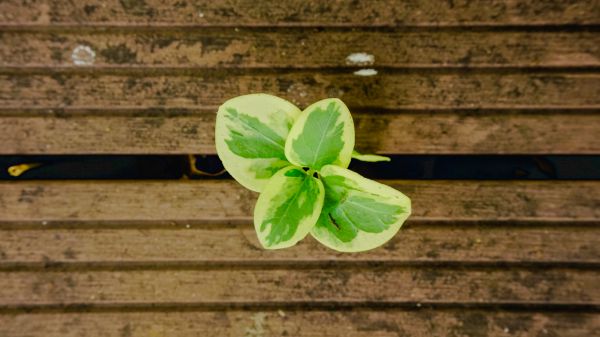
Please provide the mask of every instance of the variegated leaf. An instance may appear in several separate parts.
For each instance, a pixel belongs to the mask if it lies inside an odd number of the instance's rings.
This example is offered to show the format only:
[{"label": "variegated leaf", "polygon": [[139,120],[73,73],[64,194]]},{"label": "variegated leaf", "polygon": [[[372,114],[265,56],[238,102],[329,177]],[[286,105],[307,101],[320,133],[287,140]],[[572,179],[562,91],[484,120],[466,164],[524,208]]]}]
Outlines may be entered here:
[{"label": "variegated leaf", "polygon": [[388,157],[379,155],[371,154],[362,154],[355,150],[352,153],[352,158],[360,161],[367,162],[388,162],[392,160]]},{"label": "variegated leaf", "polygon": [[285,141],[294,122],[301,112],[296,106],[285,100],[275,96],[264,94],[251,94],[234,98],[227,101],[220,107],[217,115],[215,131],[215,139],[217,152],[225,168],[240,184],[253,191],[261,191],[268,180],[275,172],[289,164],[285,156]]},{"label": "variegated leaf", "polygon": [[324,189],[321,181],[308,174],[299,167],[289,166],[277,172],[268,182],[259,197],[254,210],[254,225],[260,242],[266,249],[276,249],[289,247],[294,245],[308,234],[317,221],[323,205],[324,195]]},{"label": "variegated leaf", "polygon": [[344,252],[358,252],[375,248],[383,244],[393,237],[411,213],[411,204],[410,199],[400,192],[390,187],[365,178],[354,172],[337,166],[327,165],[320,172],[326,193],[323,209],[317,223],[311,232],[312,236],[325,245],[333,249]]},{"label": "variegated leaf", "polygon": [[303,111],[294,124],[286,141],[285,152],[287,159],[295,165],[320,170],[324,165],[332,164],[347,168],[350,162],[355,139],[353,120],[346,105],[339,99],[331,98],[319,101],[311,105]]}]

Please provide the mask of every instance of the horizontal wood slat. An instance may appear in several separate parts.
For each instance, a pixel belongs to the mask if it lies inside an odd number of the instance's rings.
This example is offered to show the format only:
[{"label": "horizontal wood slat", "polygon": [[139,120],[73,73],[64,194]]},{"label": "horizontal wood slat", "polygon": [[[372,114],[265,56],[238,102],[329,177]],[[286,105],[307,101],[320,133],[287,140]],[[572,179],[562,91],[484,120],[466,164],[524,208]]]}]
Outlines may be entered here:
[{"label": "horizontal wood slat", "polygon": [[[591,113],[563,112],[533,113],[520,114],[510,111],[473,114],[465,113],[404,112],[392,113],[354,113],[357,148],[364,152],[395,154],[591,154],[600,154],[600,117]],[[214,139],[214,111],[193,111],[191,116],[151,116],[142,117],[110,116],[111,110],[99,110],[95,116],[87,116],[85,112],[70,116],[18,117],[19,111],[10,116],[0,118],[0,154],[181,154],[192,153],[215,154]],[[105,112],[108,116],[101,116]]]},{"label": "horizontal wood slat", "polygon": [[588,226],[582,227],[567,223],[562,226],[543,227],[511,226],[461,226],[457,224],[434,226],[410,222],[383,248],[360,254],[346,254],[333,251],[318,243],[309,236],[293,248],[273,251],[264,250],[259,244],[252,223],[214,228],[201,224],[183,225],[158,229],[101,229],[88,230],[66,229],[52,229],[54,223],[43,230],[36,229],[20,230],[0,230],[0,267],[8,267],[19,264],[34,267],[42,267],[49,263],[59,263],[79,265],[150,265],[211,265],[223,263],[307,263],[322,264],[330,262],[341,262],[353,264],[376,262],[396,263],[415,262],[452,262],[475,263],[497,262],[588,263],[600,263],[600,247],[596,244],[600,239],[600,228]]},{"label": "horizontal wood slat", "polygon": [[[0,182],[0,222],[21,221],[52,221],[56,220],[89,221],[99,220],[116,221],[128,220],[137,221],[246,221],[250,220],[257,194],[244,189],[236,181],[216,180],[198,181],[36,181]],[[412,220],[547,220],[594,221],[600,217],[600,182],[596,181],[402,181],[389,180],[384,182],[408,195],[415,206],[413,210]]]},{"label": "horizontal wood slat", "polygon": [[380,0],[361,2],[346,1],[324,2],[315,0],[269,1],[258,2],[249,0],[221,1],[204,0],[190,2],[171,0],[120,1],[116,0],[103,1],[91,0],[72,2],[48,0],[23,3],[19,0],[9,0],[0,3],[0,22],[4,24],[25,25],[56,25],[65,24],[88,25],[198,25],[258,26],[271,25],[386,26],[421,25],[425,26],[462,25],[530,25],[588,23],[598,23],[598,3],[592,0],[569,2],[558,0],[535,2],[525,0],[461,1],[404,1],[398,0],[388,1]]},{"label": "horizontal wood slat", "polygon": [[43,313],[0,316],[0,335],[17,337],[34,336],[43,330],[48,337],[111,336],[146,337],[171,336],[187,337],[206,336],[224,337],[255,336],[287,336],[361,337],[366,335],[381,337],[414,336],[443,336],[447,335],[501,337],[508,335],[517,337],[544,336],[579,337],[600,331],[600,320],[598,314],[572,313],[493,312],[472,310],[446,311],[423,310],[417,311],[375,310],[329,311],[318,310],[304,311],[276,310],[259,311],[238,311],[150,313],[113,312],[109,313]]},{"label": "horizontal wood slat", "polygon": [[185,304],[270,303],[283,305],[303,302],[326,303],[359,303],[374,302],[396,304],[419,302],[426,304],[463,302],[476,303],[536,303],[540,304],[567,303],[575,305],[600,305],[600,288],[596,286],[600,273],[596,270],[576,270],[557,268],[530,270],[506,268],[500,269],[466,269],[389,267],[375,268],[320,268],[298,269],[290,265],[284,268],[266,269],[252,269],[168,270],[92,271],[65,272],[61,271],[33,272],[29,271],[1,272],[0,303],[5,306],[24,305],[78,304],[82,303],[119,305],[136,304],[150,305],[154,303],[175,304]]},{"label": "horizontal wood slat", "polygon": [[467,71],[463,73],[380,73],[374,76],[358,76],[351,73],[339,74],[304,72],[269,74],[232,74],[208,71],[197,75],[165,76],[152,76],[143,72],[136,76],[114,75],[81,75],[59,73],[52,75],[0,75],[0,104],[5,108],[39,107],[43,108],[78,107],[100,108],[121,107],[188,107],[192,108],[218,106],[228,99],[242,93],[265,92],[288,98],[302,107],[320,99],[327,97],[339,97],[352,108],[362,107],[431,109],[440,108],[473,108],[598,107],[600,103],[600,74],[512,73],[482,73]]},{"label": "horizontal wood slat", "polygon": [[[93,34],[61,33],[53,34],[31,33],[5,33],[0,35],[0,66],[22,67],[27,66],[50,67],[80,65],[84,60],[87,65],[101,66],[192,67],[279,68],[362,67],[427,67],[442,68],[447,66],[492,67],[580,67],[600,65],[600,35],[594,32],[495,32],[483,31],[387,32],[319,30],[281,30],[264,32],[229,28],[199,32],[149,33],[105,33]],[[75,52],[77,47],[88,46],[95,57],[89,60]],[[352,59],[351,55],[360,52],[370,55],[373,60]]]}]

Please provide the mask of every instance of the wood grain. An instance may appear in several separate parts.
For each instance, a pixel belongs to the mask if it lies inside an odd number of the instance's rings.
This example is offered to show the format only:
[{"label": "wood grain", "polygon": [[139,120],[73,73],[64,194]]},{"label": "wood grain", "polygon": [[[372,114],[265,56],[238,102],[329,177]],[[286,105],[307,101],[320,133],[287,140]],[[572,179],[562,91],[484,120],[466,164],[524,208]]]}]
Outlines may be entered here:
[{"label": "wood grain", "polygon": [[[453,113],[425,112],[371,113],[366,112],[354,113],[357,148],[364,152],[396,154],[600,154],[600,118],[592,113],[562,112],[553,113],[527,112],[520,114],[514,111],[479,113]],[[26,112],[14,111],[12,115],[0,118],[0,153],[5,154],[181,154],[192,153],[215,154],[214,139],[215,111],[186,110],[184,116],[168,116],[166,112],[158,116],[151,111],[135,110],[125,115],[115,115],[109,110],[100,110],[92,112],[76,112],[47,116],[25,117]]]},{"label": "wood grain", "polygon": [[169,0],[122,1],[114,0],[105,1],[89,0],[70,2],[47,0],[23,3],[19,0],[9,0],[0,3],[0,23],[17,25],[117,25],[121,26],[144,25],[241,26],[258,26],[273,25],[300,26],[313,25],[322,26],[403,26],[407,25],[428,26],[463,25],[529,25],[598,23],[598,3],[592,0],[569,2],[558,0],[535,2],[525,0],[429,1],[412,0],[408,1],[395,0],[391,1],[378,0],[361,2],[349,1],[324,2],[315,0],[269,1],[258,2],[249,0],[219,1],[204,0],[191,2]]},{"label": "wood grain", "polygon": [[95,69],[92,75],[64,74],[59,72],[53,75],[0,75],[0,104],[5,108],[23,108],[27,107],[50,108],[70,107],[74,108],[149,107],[216,107],[228,99],[245,93],[264,92],[286,98],[303,107],[324,97],[339,97],[352,108],[380,107],[390,109],[485,108],[598,107],[600,103],[600,74],[536,73],[532,74],[516,72],[494,73],[466,71],[457,73],[382,73],[367,77],[358,75],[306,72],[280,72],[272,74],[235,74],[210,70],[192,75],[162,76],[143,71],[136,75],[102,75]]},{"label": "wood grain", "polygon": [[419,337],[454,335],[459,336],[476,336],[503,337],[507,335],[518,337],[541,336],[579,337],[600,332],[599,314],[577,313],[494,312],[473,310],[445,311],[426,310],[414,311],[391,310],[381,311],[373,310],[327,311],[320,310],[302,311],[285,310],[237,311],[132,313],[127,312],[91,313],[43,313],[0,316],[0,334],[4,336],[23,337],[39,336],[41,331],[48,337],[110,336],[151,337],[176,335],[182,337],[213,336],[226,337],[253,336],[252,332],[261,333],[265,336],[292,336],[357,337],[361,336],[394,337],[407,335]]},{"label": "wood grain", "polygon": [[263,269],[252,268],[184,270],[170,270],[84,271],[72,272],[54,271],[34,272],[28,271],[2,272],[2,286],[0,290],[0,303],[5,306],[24,305],[47,305],[52,304],[69,305],[83,303],[120,305],[185,304],[204,305],[239,303],[268,303],[283,305],[311,302],[315,304],[327,302],[404,304],[418,302],[425,304],[462,302],[475,303],[536,303],[540,304],[567,303],[575,305],[600,304],[600,290],[596,283],[600,274],[597,270],[576,270],[557,268],[547,268],[539,270],[505,268],[501,269],[473,269],[469,268],[451,269],[442,267],[426,268],[395,267],[369,268],[299,268],[290,265],[283,268]]},{"label": "wood grain", "polygon": [[[236,30],[229,28],[193,31],[138,33],[58,33],[52,34],[7,32],[0,35],[0,66],[17,67],[42,67],[75,66],[74,50],[79,46],[88,46],[95,53],[94,66],[147,67],[275,68],[367,67],[389,67],[393,68],[416,67],[583,67],[600,65],[600,34],[588,31],[562,32],[537,31],[532,32],[514,31],[431,31],[387,32],[309,29],[281,29],[274,31]],[[347,56],[360,52],[373,56],[373,62],[353,62]]]},{"label": "wood grain", "polygon": [[92,230],[72,229],[52,229],[56,224],[47,225],[41,229],[0,230],[0,267],[18,266],[43,267],[49,264],[59,264],[79,266],[111,266],[146,265],[197,266],[227,264],[263,263],[323,265],[330,263],[342,263],[356,265],[375,262],[397,264],[417,262],[500,263],[600,263],[600,247],[596,244],[600,239],[600,228],[588,226],[581,227],[568,223],[548,227],[508,226],[468,226],[452,223],[442,226],[436,226],[410,221],[395,237],[382,248],[360,254],[338,253],[323,246],[309,236],[291,249],[268,251],[261,248],[251,223],[214,227],[198,224],[171,226],[147,229],[133,228],[126,225],[118,225],[119,229],[96,228]]},{"label": "wood grain", "polygon": [[[62,220],[81,221],[211,221],[226,222],[250,220],[257,194],[244,189],[234,181],[223,180],[205,181],[36,181],[0,182],[0,222],[21,221],[58,221]],[[448,221],[504,220],[595,221],[600,217],[600,182],[596,181],[382,181],[410,196],[414,205],[412,219]]]}]

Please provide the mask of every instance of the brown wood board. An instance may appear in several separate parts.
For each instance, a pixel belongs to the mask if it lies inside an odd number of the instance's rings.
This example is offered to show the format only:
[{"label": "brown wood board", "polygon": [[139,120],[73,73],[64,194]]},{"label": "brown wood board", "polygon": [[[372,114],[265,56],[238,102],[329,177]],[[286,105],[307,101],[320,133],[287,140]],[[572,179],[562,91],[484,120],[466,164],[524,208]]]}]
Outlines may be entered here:
[{"label": "brown wood board", "polygon": [[73,2],[50,0],[23,3],[19,0],[8,0],[0,3],[0,21],[6,25],[31,25],[36,26],[61,25],[160,26],[184,25],[189,26],[341,26],[349,27],[364,26],[431,26],[482,25],[486,26],[521,25],[598,24],[598,2],[591,0],[568,2],[558,0],[535,2],[525,0],[461,1],[450,1],[446,2],[413,0],[409,1],[395,0],[391,1],[379,0],[364,2],[345,1],[335,2],[324,2],[315,0],[269,1],[258,2],[249,0],[219,1],[206,0],[190,2],[171,0],[120,1],[116,0],[102,1],[88,0]]},{"label": "brown wood board", "polygon": [[381,248],[359,254],[348,254],[336,252],[320,244],[309,236],[292,248],[274,251],[264,250],[257,240],[253,225],[249,222],[236,225],[209,225],[200,223],[163,225],[149,228],[143,225],[94,223],[64,227],[65,223],[48,223],[25,229],[21,228],[0,230],[0,267],[7,268],[22,266],[42,268],[47,265],[82,266],[176,266],[247,265],[264,264],[325,266],[332,263],[344,265],[366,265],[378,263],[390,265],[409,265],[414,263],[461,264],[563,264],[567,265],[600,263],[600,247],[596,244],[600,239],[600,228],[596,226],[579,226],[570,222],[532,225],[522,223],[471,225],[456,223],[439,224],[409,221],[392,240]]},{"label": "brown wood board", "polygon": [[[250,220],[257,194],[244,189],[237,182],[230,180],[180,181],[36,181],[0,182],[0,222],[53,221],[68,220],[75,221],[214,221],[221,222]],[[510,220],[531,221],[596,221],[600,215],[600,182],[591,181],[411,181],[388,180],[383,182],[401,191],[411,198],[414,205],[412,219],[450,221],[456,220],[475,221],[506,221]]]},{"label": "brown wood board", "polygon": [[[598,108],[600,104],[600,75],[593,73],[558,73],[484,72],[380,73],[374,76],[356,76],[351,71],[342,74],[322,72],[232,73],[228,71],[206,70],[192,75],[169,70],[170,77],[142,70],[132,74],[105,74],[94,70],[89,74],[62,72],[46,75],[5,74],[0,76],[0,102],[4,108],[100,108],[105,109],[134,107],[215,108],[228,99],[245,93],[262,92],[278,95],[304,107],[317,100],[329,97],[339,97],[351,108],[416,109],[452,109],[578,108]],[[75,69],[85,73],[87,69]]]},{"label": "brown wood board", "polygon": [[[556,111],[558,112],[491,112],[487,113],[439,112],[357,113],[353,114],[356,132],[356,148],[362,152],[394,154],[600,154],[600,118],[589,112]],[[191,153],[216,154],[214,143],[214,123],[216,112],[192,110],[181,116],[157,115],[149,110],[135,110],[124,115],[114,115],[100,109],[90,116],[87,112],[73,112],[48,114],[38,110],[38,116],[18,116],[19,111],[11,112],[12,116],[0,117],[0,153],[5,154],[187,154]]]},{"label": "brown wood board", "polygon": [[[407,68],[431,68],[438,69],[462,67],[522,67],[580,68],[600,66],[600,35],[592,31],[472,31],[380,31],[301,29],[256,30],[227,28],[198,31],[148,32],[35,33],[7,32],[0,35],[0,67],[77,67],[85,55],[76,53],[77,48],[87,47],[94,56],[86,65],[96,67],[203,68],[251,68],[312,69],[342,67]],[[357,53],[365,53],[363,60],[358,57]]]}]

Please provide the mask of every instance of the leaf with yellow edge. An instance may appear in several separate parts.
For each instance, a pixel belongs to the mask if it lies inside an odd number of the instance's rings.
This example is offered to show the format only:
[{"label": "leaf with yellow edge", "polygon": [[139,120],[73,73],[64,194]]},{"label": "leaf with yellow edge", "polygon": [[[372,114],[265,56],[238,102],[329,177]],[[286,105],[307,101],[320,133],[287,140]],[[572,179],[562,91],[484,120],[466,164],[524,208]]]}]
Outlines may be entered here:
[{"label": "leaf with yellow edge", "polygon": [[392,160],[389,157],[372,154],[362,154],[355,150],[352,153],[352,158],[360,161],[367,162],[388,162]]},{"label": "leaf with yellow edge", "polygon": [[308,234],[317,221],[323,205],[324,195],[324,188],[320,180],[308,174],[299,167],[288,166],[271,177],[259,197],[254,210],[254,225],[260,242],[266,249],[276,249],[289,247],[294,245]]},{"label": "leaf with yellow edge", "polygon": [[354,146],[355,138],[353,120],[347,107],[341,100],[334,98],[320,100],[306,108],[298,118],[291,129],[285,145],[285,153],[287,158],[292,164],[303,167],[309,167],[318,171],[325,165],[332,164],[348,168]]},{"label": "leaf with yellow edge", "polygon": [[382,245],[394,236],[411,213],[411,204],[410,199],[400,192],[388,186],[363,177],[352,171],[332,165],[327,165],[319,172],[324,185],[326,194],[323,208],[317,223],[310,233],[320,242],[333,249],[344,252],[358,252],[372,249]]},{"label": "leaf with yellow edge", "polygon": [[261,191],[268,180],[277,170],[289,165],[285,155],[285,141],[294,122],[301,112],[295,105],[281,98],[266,94],[251,94],[234,98],[227,101],[220,107],[217,116],[215,130],[215,139],[217,152],[225,168],[240,184],[253,191]]}]

